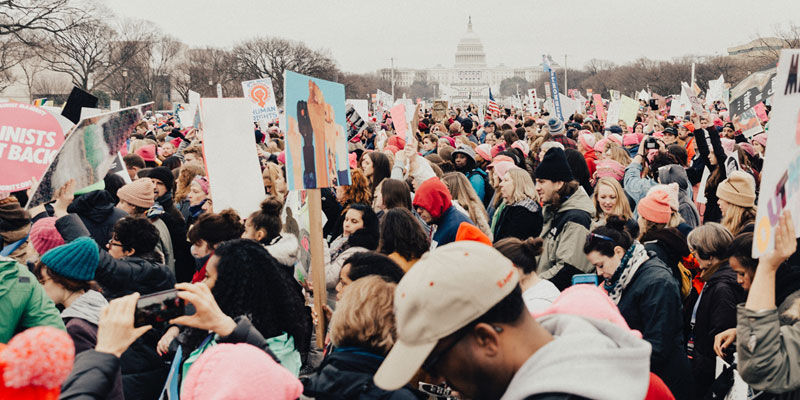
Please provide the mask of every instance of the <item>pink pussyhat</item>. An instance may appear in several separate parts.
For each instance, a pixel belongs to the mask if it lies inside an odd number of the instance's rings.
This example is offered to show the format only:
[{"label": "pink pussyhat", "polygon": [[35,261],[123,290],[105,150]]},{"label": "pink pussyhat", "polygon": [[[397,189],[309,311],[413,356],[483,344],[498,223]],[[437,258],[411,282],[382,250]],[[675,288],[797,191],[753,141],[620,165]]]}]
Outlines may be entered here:
[{"label": "pink pussyhat", "polygon": [[605,291],[596,286],[587,284],[581,284],[572,286],[564,290],[551,305],[547,310],[533,315],[537,319],[544,316],[558,314],[566,314],[608,321],[620,327],[629,331],[640,339],[642,336],[640,331],[631,329],[621,314],[618,308],[609,297]]}]

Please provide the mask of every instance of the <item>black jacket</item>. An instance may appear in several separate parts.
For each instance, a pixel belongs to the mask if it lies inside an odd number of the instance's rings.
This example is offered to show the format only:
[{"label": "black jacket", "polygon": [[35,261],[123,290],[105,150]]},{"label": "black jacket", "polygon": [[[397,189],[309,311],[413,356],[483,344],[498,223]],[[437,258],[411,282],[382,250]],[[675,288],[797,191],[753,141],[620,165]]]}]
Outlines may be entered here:
[{"label": "black jacket", "polygon": [[97,243],[103,249],[111,238],[114,225],[118,220],[128,215],[126,212],[115,207],[115,203],[111,194],[104,190],[97,190],[82,195],[78,197],[71,203],[67,209],[68,213],[74,213],[78,215],[91,236]]},{"label": "black jacket", "polygon": [[187,239],[187,226],[183,216],[175,206],[170,192],[156,200],[164,209],[165,213],[160,218],[165,224],[170,235],[175,259],[175,273],[177,282],[190,282],[192,277],[196,270],[195,260],[190,251],[190,245]]},{"label": "black jacket", "polygon": [[[737,323],[736,305],[745,300],[745,294],[742,288],[737,282],[737,275],[726,262],[713,274],[705,284],[701,293],[696,313],[696,318],[693,331],[694,349],[691,362],[692,366],[692,374],[695,380],[696,394],[697,398],[701,398],[708,390],[715,377],[716,355],[713,350],[714,336],[727,329],[736,327]],[[686,310],[691,314],[691,310]]]},{"label": "black jacket", "polygon": [[513,237],[524,240],[530,237],[538,237],[542,230],[543,220],[541,208],[536,203],[531,201],[522,204],[506,205],[503,209],[496,223],[493,233],[493,241],[496,242],[504,238]]},{"label": "black jacket", "polygon": [[395,391],[385,391],[374,385],[372,378],[383,360],[383,357],[360,348],[342,348],[335,350],[327,356],[314,374],[302,380],[304,387],[304,395],[320,400],[347,399],[359,399],[363,400],[372,399],[413,400],[426,398],[418,392],[407,386]]},{"label": "black jacket", "polygon": [[[111,354],[98,352],[94,350],[88,350],[83,352],[76,357],[72,371],[66,380],[62,385],[61,400],[67,399],[71,400],[76,399],[86,400],[93,399],[105,399],[111,390],[114,379],[120,368],[120,359]],[[259,332],[255,329],[247,318],[241,317],[236,319],[237,325],[233,332],[229,335],[219,339],[218,343],[246,343],[260,348],[277,361],[276,357],[268,348],[267,342]],[[160,391],[164,382],[156,387]],[[157,394],[150,398],[157,398]]]},{"label": "black jacket", "polygon": [[641,332],[644,339],[652,345],[650,369],[663,380],[678,400],[683,399],[690,399],[691,380],[689,363],[684,350],[682,323],[682,307],[679,287],[668,267],[651,251],[650,259],[641,265],[624,291],[617,306],[630,327]]},{"label": "black jacket", "polygon": [[[718,133],[715,127],[711,126],[706,130],[712,146],[710,150],[706,138],[706,131],[701,129],[695,130],[697,149],[701,159],[703,160],[704,165],[708,166],[710,173],[713,173],[718,168],[721,175],[719,182],[727,178],[724,164],[726,156]],[[722,219],[722,214],[718,204],[718,198],[716,194],[717,185],[711,185],[707,184],[705,190],[705,195],[707,200],[703,218],[703,222],[718,222]],[[716,157],[717,163],[715,166],[711,164],[709,156],[711,150]]]}]

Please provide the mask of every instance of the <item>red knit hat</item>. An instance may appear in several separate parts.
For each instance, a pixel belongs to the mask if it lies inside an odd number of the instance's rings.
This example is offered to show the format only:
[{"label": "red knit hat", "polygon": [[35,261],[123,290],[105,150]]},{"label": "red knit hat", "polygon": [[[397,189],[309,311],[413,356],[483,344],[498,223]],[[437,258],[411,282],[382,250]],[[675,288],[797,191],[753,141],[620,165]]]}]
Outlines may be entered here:
[{"label": "red knit hat", "polygon": [[148,161],[153,162],[156,160],[156,150],[155,145],[145,145],[135,151],[135,154],[141,156],[144,161]]},{"label": "red knit hat", "polygon": [[55,247],[65,244],[64,240],[59,233],[55,225],[57,218],[53,217],[48,217],[37,220],[31,227],[29,235],[29,240],[38,254],[43,255],[49,250]]},{"label": "red knit hat", "polygon": [[670,221],[672,210],[669,203],[669,197],[667,193],[660,190],[656,190],[649,194],[640,201],[637,208],[639,214],[646,220],[656,223],[666,223]]},{"label": "red knit hat", "polygon": [[489,246],[492,246],[492,243],[488,236],[485,234],[478,228],[471,224],[467,222],[462,222],[459,226],[456,234],[455,241],[465,241],[463,240],[475,241],[483,243]]},{"label": "red knit hat", "polygon": [[421,207],[429,212],[434,219],[440,218],[445,211],[451,207],[452,203],[452,198],[446,186],[436,177],[432,177],[421,184],[414,196],[413,205]]},{"label": "red knit hat", "polygon": [[403,150],[405,146],[405,141],[403,138],[398,135],[394,135],[387,140],[387,146],[392,146],[392,145],[396,147],[400,150]]},{"label": "red knit hat", "polygon": [[0,399],[57,399],[60,392],[60,386],[68,376],[72,368],[75,352],[74,345],[69,335],[64,331],[51,327],[41,326],[28,329],[13,337],[7,344],[0,344]]}]

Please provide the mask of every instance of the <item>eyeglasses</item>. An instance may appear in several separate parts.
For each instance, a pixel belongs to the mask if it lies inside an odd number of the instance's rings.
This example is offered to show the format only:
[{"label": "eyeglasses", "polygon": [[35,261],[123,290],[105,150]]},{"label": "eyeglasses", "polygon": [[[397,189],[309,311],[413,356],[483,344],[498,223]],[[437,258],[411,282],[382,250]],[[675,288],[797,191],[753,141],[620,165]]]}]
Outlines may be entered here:
[{"label": "eyeglasses", "polygon": [[[431,375],[436,376],[435,367],[448,352],[449,352],[471,331],[475,324],[471,324],[458,331],[453,341],[436,354],[432,354],[422,363],[421,369]],[[498,326],[491,325],[495,332],[499,333],[503,333],[503,328]]]},{"label": "eyeglasses", "polygon": [[586,242],[588,242],[592,240],[593,239],[605,240],[607,241],[614,242],[616,241],[612,238],[607,236],[589,232],[586,237]]},{"label": "eyeglasses", "polygon": [[107,244],[109,248],[114,246],[123,247],[122,243],[121,242],[117,242],[112,239],[110,239]]}]

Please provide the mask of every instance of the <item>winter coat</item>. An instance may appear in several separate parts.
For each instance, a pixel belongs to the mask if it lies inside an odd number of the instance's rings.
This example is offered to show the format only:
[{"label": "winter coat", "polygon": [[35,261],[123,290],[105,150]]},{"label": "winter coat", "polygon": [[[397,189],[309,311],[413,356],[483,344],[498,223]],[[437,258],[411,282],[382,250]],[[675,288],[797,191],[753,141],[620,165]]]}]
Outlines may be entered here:
[{"label": "winter coat", "polygon": [[530,237],[538,237],[541,232],[543,222],[541,208],[537,202],[527,198],[512,204],[504,207],[496,223],[493,233],[493,238],[494,242],[507,237],[513,237],[524,240]]},{"label": "winter coat", "polygon": [[[61,313],[63,319],[68,333],[72,339],[75,346],[75,355],[94,349],[97,342],[97,333],[99,318],[102,308],[109,304],[100,293],[92,290],[91,289],[77,299]],[[106,398],[120,400],[124,399],[123,392],[121,372],[117,369],[111,390]]]},{"label": "winter coat", "polygon": [[667,267],[681,290],[683,298],[691,291],[691,274],[682,263],[684,258],[690,255],[691,252],[686,242],[686,236],[676,228],[663,228],[649,231],[641,238],[641,242],[649,252],[653,252]]},{"label": "winter coat", "polygon": [[591,221],[591,216],[594,211],[594,205],[592,200],[580,186],[571,196],[564,200],[558,209],[554,210],[552,205],[545,206],[543,212],[544,222],[540,237],[544,240],[543,251],[538,260],[537,275],[554,283],[558,289],[562,291],[571,284],[572,275],[583,273],[591,273],[595,270],[582,251]]},{"label": "winter coat", "polygon": [[583,154],[585,160],[588,168],[590,177],[594,177],[596,171],[596,167],[597,155],[594,149],[590,149]]},{"label": "winter coat", "polygon": [[464,222],[474,225],[473,221],[465,214],[459,211],[453,205],[444,212],[439,220],[435,221],[436,229],[433,235],[432,240],[436,242],[438,246],[444,245],[454,241],[460,224]]},{"label": "winter coat", "polygon": [[118,220],[123,218],[128,215],[125,211],[115,207],[115,202],[111,194],[104,190],[96,190],[79,196],[68,206],[67,211],[78,215],[86,228],[89,232],[89,236],[97,242],[98,246],[104,248],[112,236],[113,227]]},{"label": "winter coat", "polygon": [[54,303],[45,292],[43,286],[39,284],[36,277],[30,272],[26,266],[8,257],[0,257],[0,343],[6,343],[17,333],[25,329],[37,326],[51,326],[64,330],[65,326]]},{"label": "winter coat", "polygon": [[651,343],[650,370],[661,378],[670,389],[677,399],[691,399],[691,379],[689,362],[684,351],[682,320],[682,306],[679,287],[670,270],[654,253],[650,252],[650,258],[641,265],[624,291],[617,306],[630,328],[640,331],[644,339]]},{"label": "winter coat", "polygon": [[[726,158],[724,150],[721,144],[721,140],[714,126],[710,126],[706,131],[702,129],[695,130],[696,140],[698,152],[705,165],[708,167],[711,174],[718,167],[721,173],[719,183],[728,177],[724,165],[725,158]],[[707,200],[703,217],[703,222],[719,222],[722,217],[722,213],[718,203],[718,198],[716,194],[717,185],[709,185],[707,184],[705,188],[705,195]],[[712,166],[710,160],[709,155],[712,150],[716,156],[718,162],[716,166]],[[706,141],[707,134],[712,144],[712,148],[710,150]]]},{"label": "winter coat", "polygon": [[356,253],[363,252],[367,252],[376,249],[378,244],[377,238],[372,238],[365,229],[361,229],[348,236],[340,236],[331,243],[330,247],[326,248],[325,261],[325,268],[326,286],[328,294],[328,304],[333,308],[335,307],[336,293],[336,287],[339,281],[341,269],[349,257]]},{"label": "winter coat", "polygon": [[165,223],[159,218],[155,219],[150,219],[151,223],[155,226],[159,234],[159,243],[157,244],[157,248],[162,254],[164,258],[164,263],[170,270],[175,275],[175,265],[174,252],[170,235]]},{"label": "winter coat", "polygon": [[336,349],[325,358],[320,366],[314,374],[302,379],[304,390],[303,394],[318,400],[341,399],[364,400],[370,399],[407,400],[426,399],[423,395],[407,385],[400,389],[393,391],[386,391],[379,388],[375,385],[372,379],[384,357],[358,347],[344,347]]},{"label": "winter coat", "polygon": [[160,217],[168,229],[174,253],[175,265],[175,275],[178,282],[186,282],[190,281],[195,271],[195,263],[194,258],[190,252],[190,245],[187,240],[187,227],[182,215],[176,208],[173,203],[171,193],[167,193],[155,201],[163,207],[165,213]]},{"label": "winter coat", "polygon": [[413,199],[413,203],[414,207],[421,207],[429,212],[432,218],[432,223],[437,226],[432,238],[436,242],[432,247],[440,246],[455,241],[455,237],[459,226],[461,222],[466,222],[474,225],[470,218],[465,214],[459,211],[454,207],[451,196],[446,186],[437,178],[434,177],[423,182],[417,190]]},{"label": "winter coat", "polygon": [[623,185],[625,193],[632,198],[636,204],[647,195],[648,190],[658,183],[650,177],[642,177],[643,165],[637,162],[631,162],[625,169],[623,180]]},{"label": "winter coat", "polygon": [[[697,306],[696,317],[691,336],[694,341],[694,350],[691,354],[692,374],[695,380],[695,396],[700,399],[708,390],[715,377],[716,354],[713,349],[714,337],[725,330],[736,327],[736,305],[744,301],[745,297],[743,289],[737,282],[737,275],[726,262],[708,279],[703,288]],[[693,310],[685,310],[691,314]]]},{"label": "winter coat", "polygon": [[677,183],[679,188],[678,196],[679,204],[678,212],[688,226],[692,229],[700,225],[700,215],[692,199],[691,189],[689,179],[685,169],[679,165],[668,165],[665,170],[659,172],[659,181],[663,184]]},{"label": "winter coat", "polygon": [[[148,256],[134,256],[115,259],[107,252],[101,249],[99,253],[99,261],[94,280],[102,287],[105,298],[111,299],[137,292],[143,295],[173,288],[175,284],[175,277],[167,267]],[[163,360],[155,351],[155,347],[163,332],[162,326],[147,332],[135,342],[121,357],[122,363],[123,386],[126,400],[139,399],[147,399],[156,397],[169,370]],[[88,232],[77,215],[69,214],[56,220],[56,228],[67,243],[81,236],[88,236]]]}]

